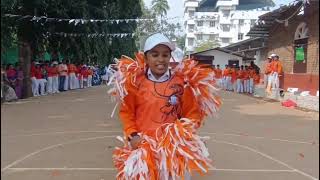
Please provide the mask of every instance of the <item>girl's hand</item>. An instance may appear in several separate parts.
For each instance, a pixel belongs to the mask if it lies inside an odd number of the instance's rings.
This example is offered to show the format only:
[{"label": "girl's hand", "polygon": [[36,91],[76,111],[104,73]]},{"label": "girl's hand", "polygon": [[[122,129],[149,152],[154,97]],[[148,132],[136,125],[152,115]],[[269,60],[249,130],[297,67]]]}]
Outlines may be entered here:
[{"label": "girl's hand", "polygon": [[142,139],[139,135],[136,135],[135,137],[134,135],[130,141],[130,144],[132,148],[133,149],[135,149],[133,150],[137,149],[139,144],[141,143]]}]

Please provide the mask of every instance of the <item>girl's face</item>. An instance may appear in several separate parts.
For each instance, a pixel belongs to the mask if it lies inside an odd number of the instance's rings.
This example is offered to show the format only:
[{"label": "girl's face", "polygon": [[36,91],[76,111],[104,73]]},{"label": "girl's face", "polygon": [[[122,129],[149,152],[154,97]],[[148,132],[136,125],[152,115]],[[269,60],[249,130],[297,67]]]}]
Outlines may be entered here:
[{"label": "girl's face", "polygon": [[160,44],[160,45],[155,46],[155,47],[146,53],[145,57],[145,61],[148,66],[153,74],[156,78],[159,78],[168,70],[170,58],[171,58],[171,51],[169,47]]}]

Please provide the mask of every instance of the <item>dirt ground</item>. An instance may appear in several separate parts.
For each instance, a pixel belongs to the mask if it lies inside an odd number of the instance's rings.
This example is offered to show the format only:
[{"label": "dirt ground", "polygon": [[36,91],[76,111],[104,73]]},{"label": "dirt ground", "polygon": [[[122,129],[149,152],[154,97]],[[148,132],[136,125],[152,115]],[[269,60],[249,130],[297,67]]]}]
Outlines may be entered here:
[{"label": "dirt ground", "polygon": [[[1,104],[1,177],[5,180],[102,180],[115,179],[116,171],[113,166],[112,159],[112,152],[115,146],[121,145],[114,137],[122,134],[120,123],[117,116],[111,119],[110,115],[114,106],[107,94],[106,86],[99,86],[88,89],[75,90],[48,96],[30,98],[16,102]],[[217,117],[207,119],[205,125],[200,131],[201,135],[211,137],[207,143],[211,157],[214,161],[214,168],[210,170],[210,174],[202,177],[198,175],[193,176],[193,180],[298,180],[319,179],[319,112],[309,112],[281,107],[279,102],[268,102],[243,95],[226,92],[221,92],[223,99],[223,105]]]}]

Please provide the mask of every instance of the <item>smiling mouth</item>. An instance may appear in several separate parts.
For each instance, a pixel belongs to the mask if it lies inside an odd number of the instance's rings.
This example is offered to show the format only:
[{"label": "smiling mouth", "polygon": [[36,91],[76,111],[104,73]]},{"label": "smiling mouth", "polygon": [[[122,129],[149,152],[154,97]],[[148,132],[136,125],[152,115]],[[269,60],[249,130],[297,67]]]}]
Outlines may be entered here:
[{"label": "smiling mouth", "polygon": [[164,69],[165,67],[165,65],[161,64],[160,65],[156,65],[157,68],[160,69]]}]

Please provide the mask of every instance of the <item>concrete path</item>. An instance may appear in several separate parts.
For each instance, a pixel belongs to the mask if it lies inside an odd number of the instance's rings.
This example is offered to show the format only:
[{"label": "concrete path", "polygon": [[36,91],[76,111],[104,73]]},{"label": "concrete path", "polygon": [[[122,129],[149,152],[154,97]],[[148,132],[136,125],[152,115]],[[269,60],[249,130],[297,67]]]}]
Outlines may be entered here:
[{"label": "concrete path", "polygon": [[[88,89],[75,90],[49,96],[32,98],[12,103],[1,104],[1,177],[5,180],[104,180],[115,179],[116,172],[112,162],[112,152],[115,146],[120,145],[114,137],[121,134],[121,125],[117,118],[109,118],[114,106],[107,95],[105,85]],[[214,167],[208,176],[195,175],[192,179],[199,180],[305,180],[319,178],[319,113],[303,111],[281,107],[279,102],[267,102],[243,95],[226,92],[221,92],[224,104],[217,118],[207,120],[204,127],[199,131],[202,135],[212,137],[207,143],[214,162]]]}]

